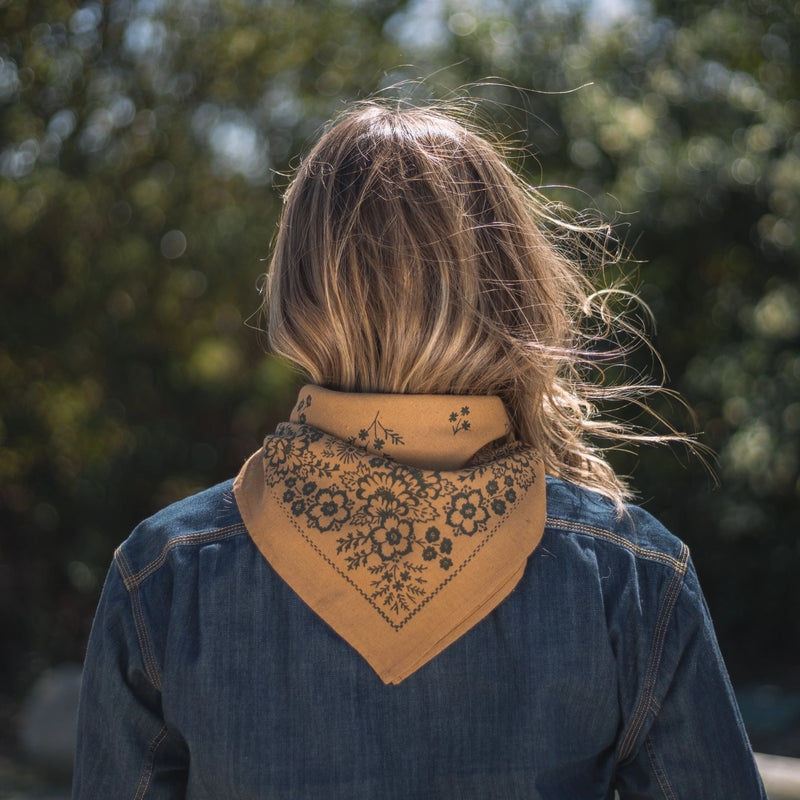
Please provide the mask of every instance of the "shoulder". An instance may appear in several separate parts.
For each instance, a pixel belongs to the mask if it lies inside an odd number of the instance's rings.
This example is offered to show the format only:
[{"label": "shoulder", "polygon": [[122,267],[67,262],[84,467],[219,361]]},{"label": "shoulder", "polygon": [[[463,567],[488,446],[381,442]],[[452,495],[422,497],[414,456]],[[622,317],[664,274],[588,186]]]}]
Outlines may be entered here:
[{"label": "shoulder", "polygon": [[170,505],[140,523],[116,551],[114,558],[127,587],[140,582],[166,564],[174,552],[197,549],[248,534],[237,508],[232,490],[233,481],[229,480]]},{"label": "shoulder", "polygon": [[579,540],[589,541],[594,546],[617,553],[619,556],[660,563],[683,574],[687,568],[689,553],[687,546],[647,511],[636,505],[625,505],[620,509],[609,499],[600,494],[568,482],[548,476],[547,481],[547,517],[545,529],[553,534],[573,541],[577,544]]}]

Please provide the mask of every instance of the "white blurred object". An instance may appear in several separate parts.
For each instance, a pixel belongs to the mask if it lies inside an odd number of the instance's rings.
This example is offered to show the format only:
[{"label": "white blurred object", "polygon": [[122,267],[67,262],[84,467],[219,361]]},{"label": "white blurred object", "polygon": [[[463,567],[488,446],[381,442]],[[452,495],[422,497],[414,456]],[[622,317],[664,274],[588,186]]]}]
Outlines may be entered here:
[{"label": "white blurred object", "polygon": [[72,771],[75,746],[77,713],[81,676],[81,666],[74,664],[65,664],[53,668],[43,673],[36,682],[23,704],[20,715],[19,737],[23,752],[33,762],[52,773],[68,774]]},{"label": "white blurred object", "polygon": [[756,753],[756,760],[769,800],[800,800],[800,759]]}]

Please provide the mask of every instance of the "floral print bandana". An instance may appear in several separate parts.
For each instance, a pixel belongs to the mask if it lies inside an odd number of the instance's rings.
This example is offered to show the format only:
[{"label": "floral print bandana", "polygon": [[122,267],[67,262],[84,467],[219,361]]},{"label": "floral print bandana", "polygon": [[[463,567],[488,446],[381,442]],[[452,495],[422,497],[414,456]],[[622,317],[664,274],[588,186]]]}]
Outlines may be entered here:
[{"label": "floral print bandana", "polygon": [[545,516],[544,466],[533,449],[511,439],[509,419],[499,398],[474,396],[349,394],[308,385],[302,389],[290,422],[281,424],[244,466],[233,486],[245,526],[264,557],[302,599],[368,661],[385,683],[399,683],[482,620],[514,589],[542,535]]}]

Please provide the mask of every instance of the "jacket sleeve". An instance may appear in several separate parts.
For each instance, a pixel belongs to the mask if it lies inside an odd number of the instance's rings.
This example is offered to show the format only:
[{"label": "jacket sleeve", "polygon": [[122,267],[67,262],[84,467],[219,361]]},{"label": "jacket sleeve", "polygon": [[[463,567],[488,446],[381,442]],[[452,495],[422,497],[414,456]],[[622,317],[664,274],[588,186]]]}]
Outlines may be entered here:
[{"label": "jacket sleeve", "polygon": [[116,562],[108,574],[90,636],[83,673],[79,712],[72,800],[117,800],[124,797],[133,800],[175,800],[185,797],[188,760],[185,744],[163,721],[158,679],[152,659],[143,658],[142,645],[147,649],[147,632],[144,620],[138,612],[138,589],[129,595]]},{"label": "jacket sleeve", "polygon": [[693,566],[689,560],[685,578],[669,615],[658,620],[650,647],[656,656],[650,660],[636,712],[622,741],[629,741],[628,753],[622,752],[617,774],[617,789],[621,800],[696,800],[700,798],[734,800],[766,800],[766,796],[723,660],[719,650],[710,615]]}]

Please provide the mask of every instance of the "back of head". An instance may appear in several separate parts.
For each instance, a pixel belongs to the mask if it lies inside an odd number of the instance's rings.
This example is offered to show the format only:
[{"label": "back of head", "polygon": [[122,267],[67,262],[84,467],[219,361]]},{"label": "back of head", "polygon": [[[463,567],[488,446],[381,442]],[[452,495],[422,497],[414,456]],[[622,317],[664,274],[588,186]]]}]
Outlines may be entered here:
[{"label": "back of head", "polygon": [[[552,359],[534,357],[536,349],[562,347],[568,334],[569,318],[563,284],[571,275],[534,225],[521,187],[490,143],[439,112],[416,108],[392,109],[369,104],[344,117],[325,134],[300,167],[289,192],[274,255],[270,281],[269,334],[274,350],[300,365],[315,383],[343,390],[412,393],[497,394],[510,403],[520,379],[527,383],[536,371],[553,371]],[[537,384],[545,386],[549,379],[539,373]]]},{"label": "back of head", "polygon": [[301,165],[287,193],[268,283],[268,334],[273,350],[301,367],[313,383],[344,391],[367,392],[498,395],[505,403],[518,438],[539,448],[549,472],[597,489],[620,501],[626,489],[602,457],[586,440],[587,431],[622,439],[619,426],[596,421],[590,390],[579,378],[581,355],[576,343],[575,318],[589,308],[591,291],[577,267],[558,252],[538,223],[545,215],[490,142],[438,110],[366,103],[345,114],[324,134]]}]

